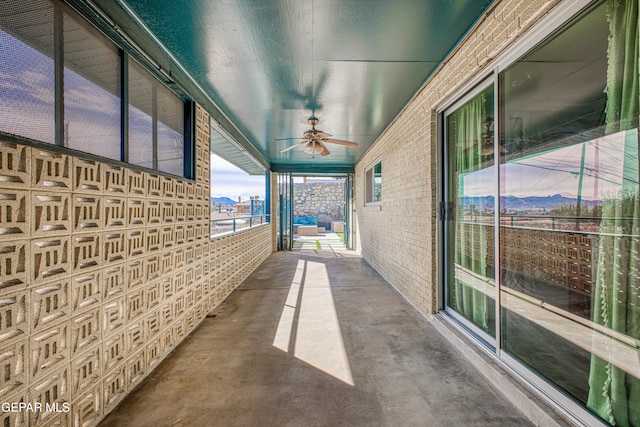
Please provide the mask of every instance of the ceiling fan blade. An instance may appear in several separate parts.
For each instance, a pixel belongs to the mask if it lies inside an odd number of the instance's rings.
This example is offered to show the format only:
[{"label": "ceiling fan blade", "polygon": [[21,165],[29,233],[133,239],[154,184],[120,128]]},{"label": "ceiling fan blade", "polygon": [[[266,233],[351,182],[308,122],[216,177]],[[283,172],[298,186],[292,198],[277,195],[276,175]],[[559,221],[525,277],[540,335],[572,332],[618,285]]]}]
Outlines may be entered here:
[{"label": "ceiling fan blade", "polygon": [[283,153],[296,148],[307,143],[307,141],[306,140],[298,143],[285,148],[281,150],[280,149],[280,153]]},{"label": "ceiling fan blade", "polygon": [[326,156],[330,154],[330,152],[324,144],[320,141],[318,141],[318,143],[323,149],[324,150],[320,153],[321,155],[322,156]]},{"label": "ceiling fan blade", "polygon": [[288,138],[279,138],[273,140],[275,141],[292,140],[306,140],[306,138],[298,137],[292,137]]},{"label": "ceiling fan blade", "polygon": [[322,141],[346,146],[354,147],[358,146],[358,144],[354,142],[336,139],[330,138],[322,138]]}]

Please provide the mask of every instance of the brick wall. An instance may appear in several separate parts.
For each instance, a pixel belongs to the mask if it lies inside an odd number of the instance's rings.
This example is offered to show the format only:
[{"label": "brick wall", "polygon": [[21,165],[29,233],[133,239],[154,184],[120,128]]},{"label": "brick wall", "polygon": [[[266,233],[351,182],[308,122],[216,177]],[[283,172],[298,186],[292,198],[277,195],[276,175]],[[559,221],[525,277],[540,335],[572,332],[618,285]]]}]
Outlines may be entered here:
[{"label": "brick wall", "polygon": [[197,113],[196,181],[182,180],[156,174],[83,159],[67,154],[0,141],[0,367],[4,373],[0,379],[0,402],[51,403],[70,403],[70,412],[37,412],[3,413],[1,422],[10,425],[95,425],[197,326],[207,313],[217,305],[273,251],[272,226],[264,226],[213,240],[209,239],[209,115],[198,106]]},{"label": "brick wall", "polygon": [[[437,107],[448,100],[465,83],[491,64],[495,57],[557,4],[559,0],[503,0],[496,3],[495,7],[428,81],[355,167],[355,205],[354,226],[356,233],[356,247],[361,250],[365,259],[425,316],[437,311],[438,284],[437,279],[437,208],[436,204],[437,186]],[[380,160],[382,161],[382,204],[378,206],[365,206],[365,194],[364,181],[365,171]]]}]

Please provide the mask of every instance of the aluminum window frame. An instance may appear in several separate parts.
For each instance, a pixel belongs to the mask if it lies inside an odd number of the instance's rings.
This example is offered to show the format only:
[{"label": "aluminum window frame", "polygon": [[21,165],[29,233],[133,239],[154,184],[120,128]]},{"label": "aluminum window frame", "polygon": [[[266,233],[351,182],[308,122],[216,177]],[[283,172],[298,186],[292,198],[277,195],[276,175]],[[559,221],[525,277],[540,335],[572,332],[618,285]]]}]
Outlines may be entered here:
[{"label": "aluminum window frame", "polygon": [[[77,157],[125,167],[137,170],[151,171],[158,174],[192,180],[195,180],[195,103],[179,84],[172,81],[168,84],[156,73],[149,57],[145,52],[137,51],[130,46],[124,48],[116,29],[104,21],[109,18],[96,14],[91,14],[68,0],[47,0],[53,7],[53,33],[54,89],[54,142],[50,143],[32,139],[22,135],[1,133],[2,138],[13,143],[28,145]],[[119,53],[120,59],[120,137],[120,158],[116,159],[105,157],[91,152],[65,147],[64,75],[65,71],[64,60],[64,14],[104,37],[103,41],[115,47]],[[183,104],[183,125],[182,134],[184,146],[183,153],[183,170],[181,175],[165,172],[157,168],[157,150],[154,149],[153,163],[155,167],[150,168],[129,163],[129,116],[128,112],[129,104],[128,88],[129,84],[128,64],[131,56],[137,58],[137,64],[153,79],[154,85],[162,85]],[[154,137],[154,146],[158,143]]]},{"label": "aluminum window frame", "polygon": [[[378,206],[382,205],[382,161],[383,160],[379,159],[374,162],[367,168],[366,168],[364,173],[365,177],[364,179],[365,185],[365,206]],[[375,193],[375,189],[376,169],[379,165],[380,169],[380,191],[379,200],[376,200]]]},{"label": "aluminum window frame", "polygon": [[[449,321],[497,360],[500,364],[524,382],[526,386],[546,400],[568,419],[579,425],[606,426],[606,423],[573,398],[539,375],[526,365],[500,349],[501,333],[500,327],[502,320],[498,316],[502,307],[500,295],[501,279],[499,272],[500,256],[495,257],[496,279],[496,338],[489,337],[460,315],[446,306],[446,255],[447,251],[446,232],[446,206],[447,174],[448,168],[446,154],[446,116],[458,108],[489,84],[494,84],[494,107],[496,111],[496,129],[500,128],[497,121],[502,119],[498,113],[501,107],[498,101],[501,94],[499,80],[500,74],[525,54],[559,30],[590,6],[597,4],[601,0],[568,0],[558,5],[530,29],[501,52],[490,66],[474,76],[461,86],[436,107],[437,123],[437,187],[436,200],[441,209],[437,229],[438,241],[436,251],[440,254],[438,262],[438,311]],[[499,205],[495,211],[495,254],[499,254]],[[500,194],[499,167],[495,167],[495,194]],[[498,132],[494,132],[494,152],[498,152],[499,146]],[[495,203],[499,203],[498,196]]]}]

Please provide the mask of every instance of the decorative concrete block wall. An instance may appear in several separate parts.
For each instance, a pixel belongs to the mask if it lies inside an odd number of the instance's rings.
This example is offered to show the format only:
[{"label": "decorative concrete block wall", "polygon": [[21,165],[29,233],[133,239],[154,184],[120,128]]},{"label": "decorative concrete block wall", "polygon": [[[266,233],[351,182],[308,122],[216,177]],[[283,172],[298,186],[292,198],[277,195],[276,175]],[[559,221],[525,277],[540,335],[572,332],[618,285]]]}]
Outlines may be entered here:
[{"label": "decorative concrete block wall", "polygon": [[[438,265],[437,236],[438,207],[436,203],[438,171],[437,158],[437,107],[452,98],[461,86],[491,64],[494,58],[557,4],[559,0],[503,0],[497,5],[426,83],[355,167],[355,206],[354,225],[356,233],[356,248],[361,250],[365,259],[391,284],[397,289],[425,316],[436,312],[438,291],[437,274]],[[365,206],[365,170],[382,160],[382,204],[378,206]]]},{"label": "decorative concrete block wall", "polygon": [[[111,410],[203,320],[207,313],[227,297],[272,251],[272,227],[267,225],[213,240],[209,239],[209,115],[198,106],[197,115],[196,180],[185,180],[76,157],[69,153],[0,141],[0,370],[0,401],[42,405],[43,411],[2,412],[1,425],[20,426],[60,425],[94,426]],[[59,412],[45,410],[45,404],[57,404]]]}]

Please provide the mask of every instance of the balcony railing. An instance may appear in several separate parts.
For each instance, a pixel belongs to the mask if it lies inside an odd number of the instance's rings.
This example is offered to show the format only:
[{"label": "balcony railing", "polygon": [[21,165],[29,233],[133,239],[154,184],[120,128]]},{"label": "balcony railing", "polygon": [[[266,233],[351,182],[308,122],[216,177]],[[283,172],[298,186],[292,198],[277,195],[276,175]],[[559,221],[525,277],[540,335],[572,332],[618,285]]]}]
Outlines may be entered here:
[{"label": "balcony railing", "polygon": [[[500,219],[500,226],[504,228],[515,228],[535,230],[551,230],[560,232],[579,233],[601,235],[611,235],[623,237],[638,237],[633,235],[627,234],[620,232],[603,232],[600,225],[604,222],[610,224],[613,222],[618,225],[618,229],[622,230],[622,224],[632,224],[635,219],[631,217],[602,217],[570,216],[526,215],[501,214]],[[474,224],[492,226],[494,225],[494,216],[485,214],[465,214],[464,217],[458,220],[460,224]]]},{"label": "balcony railing", "polygon": [[[632,248],[631,241],[639,239],[637,233],[629,234],[635,218],[627,217],[582,217],[503,214],[500,218],[500,268],[503,274],[508,274],[512,277],[526,278],[527,283],[536,283],[539,288],[555,286],[589,298],[592,294],[597,267],[603,251],[614,243],[621,248]],[[487,266],[486,275],[491,278],[495,263],[495,226],[494,217],[490,215],[467,215],[457,223],[456,242],[459,253],[470,259],[481,260],[481,264]],[[638,263],[638,254],[632,251],[625,255],[621,253],[615,256],[626,256],[634,259],[634,265]],[[577,308],[584,314],[588,316],[590,303]]]},{"label": "balcony railing", "polygon": [[231,217],[211,220],[210,225],[210,233],[211,237],[214,237],[225,234],[229,234],[255,227],[268,223],[270,215],[265,214],[263,215],[254,215]]}]

